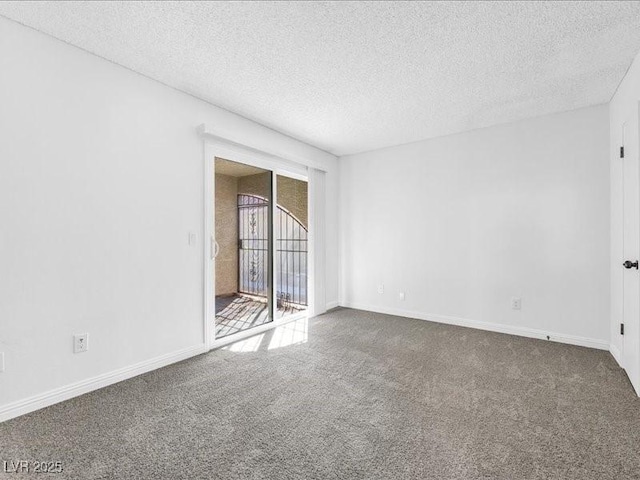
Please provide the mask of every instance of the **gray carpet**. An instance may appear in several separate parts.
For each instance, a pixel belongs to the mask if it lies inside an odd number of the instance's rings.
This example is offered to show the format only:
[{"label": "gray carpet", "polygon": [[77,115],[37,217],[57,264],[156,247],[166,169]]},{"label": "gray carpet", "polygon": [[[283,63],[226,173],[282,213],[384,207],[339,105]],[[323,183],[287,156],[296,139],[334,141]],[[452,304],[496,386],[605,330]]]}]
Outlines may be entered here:
[{"label": "gray carpet", "polygon": [[608,352],[352,310],[340,310],[308,321],[308,331],[288,339],[272,332],[231,349],[215,351],[4,423],[0,425],[0,460],[62,460],[66,472],[60,475],[33,475],[0,474],[1,478],[244,479],[625,479],[640,478],[640,401]]}]

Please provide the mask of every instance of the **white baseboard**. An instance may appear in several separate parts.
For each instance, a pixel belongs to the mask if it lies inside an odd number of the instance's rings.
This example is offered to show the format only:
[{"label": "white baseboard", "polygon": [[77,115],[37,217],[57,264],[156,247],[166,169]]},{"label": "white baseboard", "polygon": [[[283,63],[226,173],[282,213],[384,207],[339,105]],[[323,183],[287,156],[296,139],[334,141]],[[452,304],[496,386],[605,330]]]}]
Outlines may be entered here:
[{"label": "white baseboard", "polygon": [[612,355],[618,364],[621,368],[625,368],[622,365],[622,360],[619,349],[614,344],[610,344],[609,350]]},{"label": "white baseboard", "polygon": [[512,326],[501,324],[450,316],[397,309],[380,307],[350,302],[343,302],[340,306],[356,309],[410,318],[483,330],[551,341],[568,344],[604,350],[610,350],[610,345],[608,341],[551,332],[526,327]]},{"label": "white baseboard", "polygon": [[327,303],[326,305],[326,309],[327,311],[338,307],[340,306],[338,301],[336,300],[337,301],[332,301]]},{"label": "white baseboard", "polygon": [[180,361],[198,355],[207,351],[205,345],[197,345],[141,362],[61,387],[14,402],[0,406],[0,422],[2,422],[92,391]]},{"label": "white baseboard", "polygon": [[[61,387],[14,402],[0,406],[0,423],[25,414],[104,387],[180,361],[207,352],[206,345],[197,345],[164,355],[71,384]],[[327,303],[327,310],[338,306],[386,314],[478,329],[526,337],[546,340],[548,335],[551,341],[605,350],[610,351],[616,361],[621,365],[620,351],[613,345],[601,340],[543,331],[536,329],[512,326],[442,315],[397,309],[391,309],[349,302],[343,302],[340,306],[337,301]]]},{"label": "white baseboard", "polygon": [[621,353],[617,346],[611,343],[609,350],[611,354],[620,367],[623,369],[628,377],[631,384],[636,394],[636,395],[640,397],[640,379],[634,379],[628,375],[630,374],[623,365]]}]

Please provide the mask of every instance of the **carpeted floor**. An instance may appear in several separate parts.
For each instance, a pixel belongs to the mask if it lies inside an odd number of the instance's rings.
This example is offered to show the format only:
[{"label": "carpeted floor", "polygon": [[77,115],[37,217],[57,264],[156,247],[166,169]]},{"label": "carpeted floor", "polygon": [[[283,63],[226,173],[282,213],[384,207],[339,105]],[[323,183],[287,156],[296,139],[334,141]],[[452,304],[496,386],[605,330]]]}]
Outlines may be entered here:
[{"label": "carpeted floor", "polygon": [[377,314],[343,309],[308,321],[292,341],[273,331],[224,350],[215,351],[0,424],[0,461],[17,459],[62,461],[65,471],[58,475],[22,475],[0,473],[0,478],[237,479],[540,479],[619,480],[640,478],[640,403],[626,377],[608,352]]}]

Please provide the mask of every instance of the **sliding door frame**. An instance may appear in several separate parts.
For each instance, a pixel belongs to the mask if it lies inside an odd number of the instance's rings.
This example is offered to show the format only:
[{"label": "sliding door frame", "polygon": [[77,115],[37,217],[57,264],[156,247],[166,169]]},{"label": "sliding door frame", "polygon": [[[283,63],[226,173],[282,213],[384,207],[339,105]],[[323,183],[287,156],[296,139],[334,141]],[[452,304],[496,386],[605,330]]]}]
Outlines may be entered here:
[{"label": "sliding door frame", "polygon": [[[257,334],[308,315],[313,310],[311,297],[307,310],[300,314],[290,315],[279,320],[275,319],[276,293],[275,285],[276,273],[274,268],[275,246],[273,221],[277,206],[277,176],[280,175],[308,182],[308,167],[251,148],[212,137],[204,138],[204,193],[203,254],[204,300],[203,331],[206,349],[211,350]],[[219,339],[215,339],[215,261],[214,254],[215,218],[215,185],[214,178],[216,157],[238,162],[266,170],[271,172],[271,198],[269,204],[269,231],[270,235],[269,274],[270,322]],[[308,270],[308,285],[313,285],[313,279]],[[311,221],[312,211],[309,207],[309,217]]]}]

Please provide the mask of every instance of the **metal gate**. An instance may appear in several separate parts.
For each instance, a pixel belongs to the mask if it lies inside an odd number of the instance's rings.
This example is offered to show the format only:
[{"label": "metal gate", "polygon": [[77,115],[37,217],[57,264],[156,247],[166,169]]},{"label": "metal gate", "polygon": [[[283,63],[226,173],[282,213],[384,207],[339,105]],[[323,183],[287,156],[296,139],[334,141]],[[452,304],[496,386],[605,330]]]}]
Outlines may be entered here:
[{"label": "metal gate", "polygon": [[[276,281],[277,308],[284,308],[295,305],[306,306],[308,302],[307,295],[308,280],[307,275],[308,233],[307,228],[293,215],[281,206],[277,206],[274,220]],[[267,297],[268,288],[268,242],[269,200],[255,195],[241,194],[238,196],[239,258],[239,292]]]},{"label": "metal gate", "polygon": [[277,206],[274,229],[276,240],[276,289],[278,304],[278,308],[286,308],[292,305],[307,306],[307,285],[308,281],[307,272],[308,230],[297,218],[284,208]]},{"label": "metal gate", "polygon": [[267,199],[258,196],[241,194],[238,198],[238,240],[239,292],[266,297],[268,292],[269,234],[268,224],[269,220],[269,203]]}]

